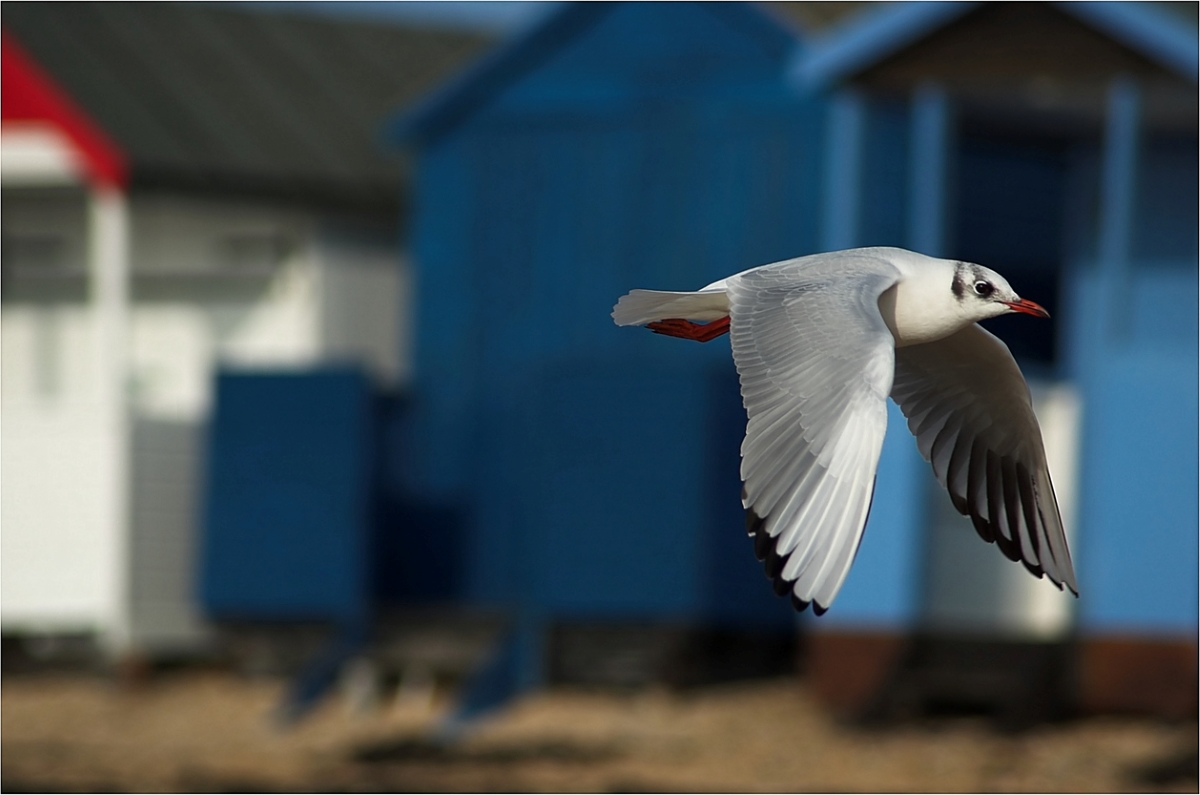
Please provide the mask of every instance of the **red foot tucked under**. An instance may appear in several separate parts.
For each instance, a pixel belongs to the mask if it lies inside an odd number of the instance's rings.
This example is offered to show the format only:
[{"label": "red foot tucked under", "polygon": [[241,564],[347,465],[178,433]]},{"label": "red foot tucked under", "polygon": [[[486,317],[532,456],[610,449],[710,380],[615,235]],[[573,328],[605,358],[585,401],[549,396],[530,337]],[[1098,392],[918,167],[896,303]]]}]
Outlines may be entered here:
[{"label": "red foot tucked under", "polygon": [[706,324],[701,324],[682,319],[667,319],[650,323],[646,327],[655,333],[702,342],[708,342],[728,332],[730,324],[729,316]]}]

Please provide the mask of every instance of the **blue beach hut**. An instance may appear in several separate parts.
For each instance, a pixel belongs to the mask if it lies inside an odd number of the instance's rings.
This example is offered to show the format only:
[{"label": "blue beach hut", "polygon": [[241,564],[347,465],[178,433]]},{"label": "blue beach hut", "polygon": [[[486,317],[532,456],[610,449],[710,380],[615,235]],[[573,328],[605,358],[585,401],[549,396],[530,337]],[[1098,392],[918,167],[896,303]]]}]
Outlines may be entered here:
[{"label": "blue beach hut", "polygon": [[608,312],[618,296],[632,287],[698,287],[734,271],[816,250],[820,133],[816,99],[799,102],[784,76],[798,42],[787,28],[751,4],[684,3],[584,3],[566,6],[393,125],[392,136],[416,152],[415,213],[411,233],[417,288],[414,394],[401,454],[405,493],[447,509],[433,533],[459,538],[464,552],[459,596],[465,603],[514,609],[524,637],[520,668],[527,682],[543,677],[546,661],[557,676],[571,678],[571,659],[590,659],[594,668],[617,640],[590,647],[578,628],[644,627],[639,654],[664,659],[694,627],[791,634],[791,607],[772,595],[743,533],[737,471],[744,416],[726,340],[699,346],[613,325]]},{"label": "blue beach hut", "polygon": [[[910,3],[880,6],[810,47],[792,67],[796,87],[829,96],[821,248],[897,243],[931,254],[982,262],[1004,273],[1019,291],[1047,305],[1055,319],[1050,327],[1017,322],[992,326],[1010,345],[1030,379],[1070,532],[1082,596],[1077,602],[1030,578],[982,543],[933,488],[921,498],[928,467],[915,456],[898,412],[893,413],[876,500],[886,499],[885,478],[911,500],[882,520],[878,503],[861,554],[837,604],[813,641],[815,677],[831,701],[860,706],[881,687],[913,632],[958,639],[974,635],[1078,652],[1064,657],[1069,671],[1048,688],[1067,693],[1074,678],[1077,704],[1089,710],[1129,709],[1194,714],[1196,701],[1197,561],[1197,43],[1195,7],[1187,4],[1085,3]],[[925,683],[952,680],[926,669]]]}]

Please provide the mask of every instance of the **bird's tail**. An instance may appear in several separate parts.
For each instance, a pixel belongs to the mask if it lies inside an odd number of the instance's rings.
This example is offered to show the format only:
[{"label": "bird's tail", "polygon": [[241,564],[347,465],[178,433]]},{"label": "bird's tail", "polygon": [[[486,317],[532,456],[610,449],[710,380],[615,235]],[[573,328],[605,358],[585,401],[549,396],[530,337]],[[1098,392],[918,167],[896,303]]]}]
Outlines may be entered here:
[{"label": "bird's tail", "polygon": [[641,325],[655,321],[676,318],[701,321],[713,321],[729,315],[728,299],[724,291],[678,292],[640,290],[633,290],[620,298],[612,313],[613,320],[618,326]]}]

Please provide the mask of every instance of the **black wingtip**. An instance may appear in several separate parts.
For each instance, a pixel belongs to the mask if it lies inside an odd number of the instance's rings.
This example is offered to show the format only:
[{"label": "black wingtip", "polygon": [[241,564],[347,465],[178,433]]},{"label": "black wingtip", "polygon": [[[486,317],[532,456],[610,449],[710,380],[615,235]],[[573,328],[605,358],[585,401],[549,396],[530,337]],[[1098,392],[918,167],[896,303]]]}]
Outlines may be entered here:
[{"label": "black wingtip", "polygon": [[991,526],[977,513],[972,512],[968,514],[973,526],[980,537],[987,543],[995,543],[995,538]]},{"label": "black wingtip", "polygon": [[780,587],[786,587],[786,583],[781,585],[780,575],[785,564],[785,559],[778,555],[775,549],[775,539],[771,537],[765,528],[765,520],[754,513],[752,509],[748,509],[746,516],[746,523],[748,531],[752,533],[754,538],[754,550],[757,560],[764,562],[764,569],[767,577],[775,582],[776,591],[780,596],[787,591],[779,591]]},{"label": "black wingtip", "polygon": [[761,531],[754,536],[754,550],[757,561],[766,561],[774,551],[774,540],[765,531]]},{"label": "black wingtip", "polygon": [[782,572],[786,562],[786,558],[778,554],[775,547],[776,539],[770,536],[765,527],[765,519],[759,516],[751,509],[746,509],[746,530],[754,537],[754,551],[757,559],[763,562],[765,575],[771,582],[774,593],[781,597],[791,593],[793,606],[800,612],[807,607],[808,603],[798,599],[792,592],[794,582],[782,578]]},{"label": "black wingtip", "polygon": [[1016,541],[1006,538],[998,529],[995,524],[983,518],[980,514],[973,512],[969,516],[976,531],[983,540],[989,543],[994,543],[1005,557],[1012,561],[1023,561],[1019,545]]},{"label": "black wingtip", "polygon": [[775,547],[776,539],[770,536],[765,527],[765,519],[759,516],[751,509],[746,510],[746,525],[748,533],[754,537],[754,549],[757,559],[763,562],[765,574],[772,584],[772,588],[777,596],[789,596],[793,608],[798,612],[803,612],[811,606],[816,617],[824,615],[828,608],[817,603],[800,599],[793,590],[795,580],[787,580],[782,577],[782,571],[786,563],[786,558],[778,554]]},{"label": "black wingtip", "polygon": [[1072,594],[1076,598],[1080,597],[1079,591],[1072,585],[1068,582],[1060,582],[1049,576],[1047,578],[1061,591],[1066,591]]},{"label": "black wingtip", "polygon": [[[793,581],[788,581],[781,576],[787,559],[777,554],[773,544],[768,547],[767,554],[763,560],[765,576],[772,581],[772,587],[777,595],[782,596],[790,591]],[[774,540],[768,537],[768,541]]]},{"label": "black wingtip", "polygon": [[746,509],[745,524],[747,535],[754,536],[758,535],[763,528],[765,523],[765,519],[757,515],[752,508]]},{"label": "black wingtip", "polygon": [[976,512],[972,511],[961,511],[968,516],[978,534],[984,541],[995,544],[1006,558],[1012,561],[1020,563],[1031,575],[1039,579],[1046,578],[1061,591],[1065,590],[1070,592],[1076,599],[1080,596],[1078,590],[1068,583],[1060,582],[1046,572],[1044,568],[1039,564],[1028,562],[1023,556],[1019,542],[1005,538],[995,525],[989,522]]},{"label": "black wingtip", "polygon": [[774,555],[772,558],[765,562],[764,567],[766,577],[772,582],[772,586],[776,593],[781,596],[785,594],[790,590],[792,582],[784,579],[781,575],[785,560]]}]

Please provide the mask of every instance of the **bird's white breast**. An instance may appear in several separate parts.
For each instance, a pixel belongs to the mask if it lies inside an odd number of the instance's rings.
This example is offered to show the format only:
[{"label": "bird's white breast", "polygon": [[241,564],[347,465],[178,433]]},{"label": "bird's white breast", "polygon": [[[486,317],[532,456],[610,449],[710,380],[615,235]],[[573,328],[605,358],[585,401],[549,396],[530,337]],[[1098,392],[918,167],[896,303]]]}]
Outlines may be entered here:
[{"label": "bird's white breast", "polygon": [[879,299],[880,312],[895,340],[896,348],[936,341],[956,332],[973,321],[964,311],[950,289],[953,266],[947,262],[947,267],[929,266],[936,262],[939,266],[943,261],[926,259],[921,267],[905,267],[897,262],[903,275],[898,283],[884,292]]}]

